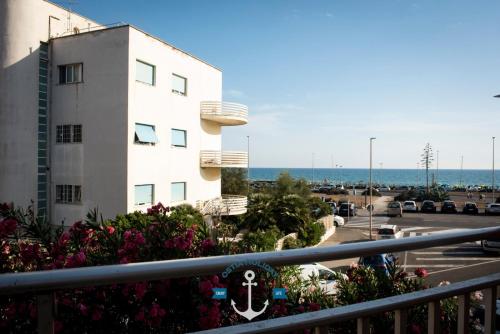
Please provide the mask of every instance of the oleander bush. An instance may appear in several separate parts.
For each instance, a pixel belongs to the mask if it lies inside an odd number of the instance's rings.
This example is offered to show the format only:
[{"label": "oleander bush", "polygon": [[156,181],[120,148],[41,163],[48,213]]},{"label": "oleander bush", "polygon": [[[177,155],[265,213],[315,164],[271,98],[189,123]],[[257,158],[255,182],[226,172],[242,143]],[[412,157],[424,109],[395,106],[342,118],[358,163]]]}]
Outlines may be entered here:
[{"label": "oleander bush", "polygon": [[[145,213],[136,212],[107,220],[100,219],[97,211],[90,212],[85,221],[77,222],[67,230],[48,228],[47,222],[38,220],[30,209],[25,211],[3,204],[0,208],[0,274],[46,270],[63,270],[71,268],[200,257],[219,255],[227,251],[223,245],[213,242],[198,212],[187,206],[167,208],[158,203]],[[242,270],[231,273],[228,277],[217,275],[158,280],[61,290],[55,293],[55,333],[179,333],[232,325],[248,322],[235,313],[229,300],[212,300],[213,288],[227,288],[230,298],[236,300],[240,311],[246,308],[247,289],[243,285]],[[257,320],[267,319],[334,307],[426,289],[425,269],[417,269],[413,278],[396,266],[390,267],[387,274],[352,265],[344,275],[337,275],[337,295],[326,295],[317,278],[302,280],[298,266],[277,268],[279,274],[276,279],[266,272],[255,268],[257,286],[253,288],[252,301],[256,310],[262,308],[266,299],[270,302],[269,307]],[[37,309],[34,294],[0,296],[0,333],[31,333],[36,331]],[[273,229],[255,232],[238,245],[230,249],[230,253],[265,250],[279,233]],[[457,299],[451,298],[441,302],[441,325],[444,333],[456,332]],[[408,333],[423,333],[427,314],[426,305],[409,310]],[[371,318],[372,333],[390,332],[393,328],[392,312]],[[272,300],[273,287],[286,287],[288,300]],[[355,328],[348,322],[331,326],[337,333],[354,333]],[[304,240],[322,234],[316,230],[316,224],[306,224],[304,230],[308,235]],[[470,329],[473,334],[480,328],[476,318],[472,316]],[[480,296],[473,294],[473,307],[480,300]],[[265,239],[260,247],[254,247],[261,237]]]}]

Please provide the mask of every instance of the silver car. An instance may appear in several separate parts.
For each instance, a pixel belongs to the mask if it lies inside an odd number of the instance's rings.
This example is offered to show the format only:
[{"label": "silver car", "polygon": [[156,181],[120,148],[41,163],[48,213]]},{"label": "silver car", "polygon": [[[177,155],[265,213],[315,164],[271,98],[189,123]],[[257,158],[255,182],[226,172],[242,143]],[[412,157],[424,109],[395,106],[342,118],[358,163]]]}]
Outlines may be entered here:
[{"label": "silver car", "polygon": [[487,205],[485,209],[485,214],[487,215],[491,215],[500,214],[500,203],[491,203]]}]

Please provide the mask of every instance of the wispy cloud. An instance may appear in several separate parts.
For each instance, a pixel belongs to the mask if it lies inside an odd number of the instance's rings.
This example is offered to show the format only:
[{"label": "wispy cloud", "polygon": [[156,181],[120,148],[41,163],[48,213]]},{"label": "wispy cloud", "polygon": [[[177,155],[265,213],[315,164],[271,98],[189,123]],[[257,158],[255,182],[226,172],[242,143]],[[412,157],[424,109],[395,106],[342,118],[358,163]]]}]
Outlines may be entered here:
[{"label": "wispy cloud", "polygon": [[325,15],[326,17],[331,18],[334,16],[331,12],[326,12]]},{"label": "wispy cloud", "polygon": [[225,90],[223,91],[223,95],[224,97],[235,98],[245,98],[247,97],[245,93],[242,91],[234,89],[228,89],[230,90]]},{"label": "wispy cloud", "polygon": [[254,107],[253,110],[259,112],[275,112],[277,113],[290,111],[303,110],[303,107],[293,104],[262,104]]}]

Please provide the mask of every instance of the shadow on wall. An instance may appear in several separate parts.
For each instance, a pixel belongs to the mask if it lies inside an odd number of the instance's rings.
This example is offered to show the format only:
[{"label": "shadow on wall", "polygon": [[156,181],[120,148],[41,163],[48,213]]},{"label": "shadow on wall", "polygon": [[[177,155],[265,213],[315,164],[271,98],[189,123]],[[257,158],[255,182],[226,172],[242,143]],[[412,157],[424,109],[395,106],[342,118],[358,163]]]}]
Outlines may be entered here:
[{"label": "shadow on wall", "polygon": [[200,174],[203,179],[207,181],[215,181],[220,180],[221,176],[221,169],[219,168],[200,168]]}]

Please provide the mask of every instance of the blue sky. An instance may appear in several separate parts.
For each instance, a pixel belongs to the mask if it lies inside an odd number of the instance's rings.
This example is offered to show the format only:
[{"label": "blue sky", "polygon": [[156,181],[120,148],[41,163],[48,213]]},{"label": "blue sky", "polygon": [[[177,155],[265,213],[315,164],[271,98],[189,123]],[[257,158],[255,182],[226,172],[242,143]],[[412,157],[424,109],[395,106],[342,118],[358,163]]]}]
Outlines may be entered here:
[{"label": "blue sky", "polygon": [[440,154],[440,168],[460,168],[460,156],[464,155],[464,168],[491,169],[491,136],[500,137],[500,100],[491,97],[500,93],[500,2],[492,0],[406,1],[400,0],[332,1],[238,0],[184,1],[80,0],[73,10],[103,23],[122,21],[133,24],[222,69],[224,100],[243,103],[250,107],[249,125],[223,128],[223,148],[229,150],[246,148],[248,134],[251,142],[251,166],[256,167],[310,167],[313,153],[316,167],[330,167],[333,161],[346,167],[368,167],[369,137],[377,137],[374,148],[374,166],[383,163],[384,168],[415,168],[422,150],[428,141]]}]

